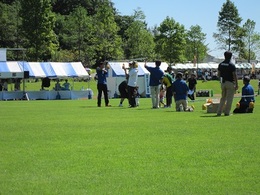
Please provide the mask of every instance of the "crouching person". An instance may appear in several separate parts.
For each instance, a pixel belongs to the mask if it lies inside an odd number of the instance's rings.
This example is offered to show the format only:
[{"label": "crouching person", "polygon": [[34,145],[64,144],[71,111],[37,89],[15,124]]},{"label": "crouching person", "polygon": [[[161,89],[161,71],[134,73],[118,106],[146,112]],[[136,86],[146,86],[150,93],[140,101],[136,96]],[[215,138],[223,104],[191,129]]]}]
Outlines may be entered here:
[{"label": "crouching person", "polygon": [[187,111],[188,107],[188,104],[187,97],[189,89],[186,83],[182,78],[182,73],[178,73],[177,72],[176,79],[173,83],[172,87],[175,102],[176,106],[176,111]]},{"label": "crouching person", "polygon": [[243,79],[243,83],[244,85],[242,89],[242,96],[240,100],[237,104],[235,109],[234,109],[233,113],[252,113],[254,108],[254,104],[255,100],[254,95],[254,89],[250,83],[250,78],[249,76],[245,76]]}]

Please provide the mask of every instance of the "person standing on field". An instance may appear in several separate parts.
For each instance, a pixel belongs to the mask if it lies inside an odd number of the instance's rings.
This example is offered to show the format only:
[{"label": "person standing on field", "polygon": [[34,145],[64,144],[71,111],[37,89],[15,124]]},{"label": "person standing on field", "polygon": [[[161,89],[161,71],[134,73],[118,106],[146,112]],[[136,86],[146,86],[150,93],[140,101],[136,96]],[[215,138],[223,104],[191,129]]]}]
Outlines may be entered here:
[{"label": "person standing on field", "polygon": [[190,78],[188,78],[188,81],[187,79],[189,89],[188,96],[191,100],[195,100],[196,85],[197,85],[196,75],[192,73]]},{"label": "person standing on field", "polygon": [[172,104],[172,95],[173,97],[172,88],[173,80],[172,75],[167,72],[163,77],[162,82],[166,87],[166,106],[164,107],[171,108]]},{"label": "person standing on field", "polygon": [[162,70],[160,69],[161,61],[155,61],[155,67],[151,67],[147,66],[146,61],[145,63],[145,67],[150,73],[150,79],[149,83],[151,92],[152,106],[154,107],[151,107],[155,109],[159,108],[160,96],[159,98],[160,92],[160,87],[164,74]]},{"label": "person standing on field", "polygon": [[127,88],[128,94],[129,108],[134,108],[138,105],[136,101],[137,94],[137,90],[138,86],[137,87],[138,75],[138,63],[136,61],[130,62],[129,63],[129,70],[127,74],[127,69],[123,63],[122,69],[123,68],[125,72],[126,78],[128,78]]},{"label": "person standing on field", "polygon": [[97,80],[97,87],[98,91],[97,104],[98,107],[101,107],[101,101],[102,93],[103,91],[105,102],[105,106],[107,107],[112,106],[109,103],[108,95],[107,82],[106,77],[108,73],[109,66],[108,66],[107,62],[102,62],[104,63],[100,63],[96,70]]},{"label": "person standing on field", "polygon": [[223,111],[225,116],[229,116],[235,92],[238,88],[238,84],[235,64],[231,61],[232,55],[231,51],[226,51],[224,54],[225,60],[219,64],[218,69],[218,75],[220,79],[221,87],[221,97],[219,106],[217,110],[217,116],[221,116],[221,115]]}]

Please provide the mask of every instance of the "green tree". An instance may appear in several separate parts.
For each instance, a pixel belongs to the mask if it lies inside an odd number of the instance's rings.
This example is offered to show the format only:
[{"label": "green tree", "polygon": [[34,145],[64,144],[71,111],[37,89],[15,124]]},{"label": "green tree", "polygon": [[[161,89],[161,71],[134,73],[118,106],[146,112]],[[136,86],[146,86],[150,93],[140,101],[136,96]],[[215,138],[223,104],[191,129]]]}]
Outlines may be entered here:
[{"label": "green tree", "polygon": [[[71,55],[65,55],[70,58],[66,61],[81,61],[86,64],[90,64],[90,57],[89,57],[91,53],[88,46],[91,45],[91,37],[93,29],[93,25],[92,18],[88,16],[87,11],[83,7],[79,7],[74,9],[68,16],[63,16],[57,13],[57,18],[55,31],[59,38],[60,46],[59,57],[64,56],[60,54],[64,53],[63,52],[67,53],[66,50],[71,51]],[[61,59],[61,60],[65,60],[65,59]]]},{"label": "green tree", "polygon": [[[7,48],[15,48],[22,47],[22,43],[23,39],[20,32],[21,19],[19,16],[19,12],[20,6],[19,1],[17,1],[12,3],[12,5],[6,4],[0,2],[0,47]],[[18,60],[18,58],[21,58],[18,51],[9,51],[7,54],[8,59],[11,60]]]},{"label": "green tree", "polygon": [[240,49],[243,48],[243,42],[241,41],[243,34],[241,30],[240,24],[242,20],[242,19],[239,15],[237,8],[234,4],[234,3],[229,0],[226,0],[226,1],[223,5],[219,14],[217,26],[218,28],[218,33],[214,33],[213,36],[218,44],[220,49],[228,50],[232,50],[238,53]]},{"label": "green tree", "polygon": [[72,12],[73,12],[75,8],[80,7],[82,7],[87,11],[88,15],[92,16],[96,14],[97,12],[98,7],[102,6],[104,4],[109,5],[107,6],[113,7],[113,3],[109,0],[69,0],[52,0],[52,4],[53,10],[55,13],[59,13],[62,15],[68,15]]},{"label": "green tree", "polygon": [[28,49],[27,51],[27,55],[29,58],[29,60],[35,60],[33,61],[43,60],[45,61],[50,59],[57,49],[58,45],[57,38],[53,30],[55,21],[55,17],[51,10],[51,5],[50,0],[43,0],[39,1],[31,0],[21,0],[21,8],[20,13],[22,20],[22,24],[21,28],[24,36],[27,40],[24,46]]},{"label": "green tree", "polygon": [[115,21],[115,16],[113,8],[111,6],[110,7],[108,2],[103,4],[97,8],[97,14],[93,16],[93,36],[91,41],[96,53],[96,58],[97,62],[100,61],[116,59],[120,59],[123,57],[122,42],[121,38],[118,34],[119,29],[116,22]]},{"label": "green tree", "polygon": [[17,0],[0,0],[0,3],[8,4],[12,5],[13,3],[19,1]]},{"label": "green tree", "polygon": [[139,58],[143,59],[146,58],[150,58],[148,59],[154,58],[154,50],[155,46],[153,34],[147,30],[145,22],[145,16],[141,10],[135,10],[134,17],[133,15],[134,20],[130,25],[126,31],[125,34],[126,36],[125,55],[127,59],[135,59]]},{"label": "green tree", "polygon": [[258,47],[260,40],[260,34],[256,32],[255,31],[255,27],[256,23],[253,21],[249,19],[248,19],[243,26],[243,28],[245,32],[244,42],[245,44],[245,48],[247,48],[247,52],[244,53],[243,58],[248,60],[249,64],[251,59],[254,60],[256,59],[256,55],[255,54],[259,48]]},{"label": "green tree", "polygon": [[0,11],[1,9],[0,16],[0,46],[3,47],[15,47],[16,36],[18,33],[17,34],[18,29],[17,22],[19,19],[17,19],[17,11],[14,6],[13,6],[6,4],[0,2]]},{"label": "green tree", "polygon": [[170,63],[173,63],[186,61],[185,55],[186,41],[186,35],[184,26],[174,20],[173,18],[168,17],[159,25],[157,34],[155,38],[156,42],[156,53],[161,59]]},{"label": "green tree", "polygon": [[189,30],[187,31],[186,48],[186,57],[189,61],[193,61],[197,63],[203,59],[204,59],[207,53],[207,45],[205,44],[206,38],[206,34],[202,32],[202,28],[198,25],[194,26],[191,26]]}]

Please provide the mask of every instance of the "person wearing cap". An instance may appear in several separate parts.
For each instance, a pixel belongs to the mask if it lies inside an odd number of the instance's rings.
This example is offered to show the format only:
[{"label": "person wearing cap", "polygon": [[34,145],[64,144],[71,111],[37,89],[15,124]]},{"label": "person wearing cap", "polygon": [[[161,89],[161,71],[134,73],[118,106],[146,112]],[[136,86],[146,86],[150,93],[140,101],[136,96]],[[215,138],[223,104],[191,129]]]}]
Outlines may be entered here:
[{"label": "person wearing cap", "polygon": [[184,80],[182,79],[183,75],[183,74],[179,72],[179,73],[176,74],[176,79],[173,83],[173,89],[172,87],[173,93],[173,94],[176,106],[176,111],[182,111],[182,108],[180,107],[183,107],[183,111],[187,111],[188,109],[188,104],[187,97],[189,89],[188,86]]},{"label": "person wearing cap", "polygon": [[124,64],[123,65],[122,69],[123,68],[125,72],[126,78],[128,78],[127,87],[128,95],[129,107],[132,108],[137,107],[136,96],[137,98],[137,91],[138,85],[137,87],[138,73],[138,63],[134,61],[133,62],[129,62],[129,70],[127,74],[127,70]]},{"label": "person wearing cap", "polygon": [[152,108],[156,109],[159,108],[160,96],[160,87],[164,74],[164,72],[160,69],[161,61],[155,61],[155,67],[153,67],[147,66],[147,65],[146,61],[144,66],[150,73],[150,79],[149,83],[151,94],[152,104]]},{"label": "person wearing cap", "polygon": [[98,107],[101,107],[101,101],[102,93],[103,91],[105,102],[105,106],[110,107],[108,106],[112,106],[109,103],[108,95],[107,82],[106,77],[108,73],[107,70],[110,67],[105,65],[107,65],[107,62],[102,62],[104,63],[100,63],[96,70],[97,80],[97,87],[98,91],[97,104]]},{"label": "person wearing cap", "polygon": [[233,113],[252,113],[253,111],[255,99],[254,96],[254,89],[250,83],[250,78],[249,76],[245,76],[243,79],[243,83],[244,85],[242,89],[242,96],[240,100],[237,104],[237,106],[234,110]]},{"label": "person wearing cap", "polygon": [[221,115],[223,111],[225,116],[229,116],[235,92],[238,88],[238,84],[235,64],[231,61],[232,55],[231,51],[226,51],[224,54],[225,60],[218,65],[218,75],[220,79],[221,87],[221,96],[220,103],[217,110],[217,116],[221,116]]}]

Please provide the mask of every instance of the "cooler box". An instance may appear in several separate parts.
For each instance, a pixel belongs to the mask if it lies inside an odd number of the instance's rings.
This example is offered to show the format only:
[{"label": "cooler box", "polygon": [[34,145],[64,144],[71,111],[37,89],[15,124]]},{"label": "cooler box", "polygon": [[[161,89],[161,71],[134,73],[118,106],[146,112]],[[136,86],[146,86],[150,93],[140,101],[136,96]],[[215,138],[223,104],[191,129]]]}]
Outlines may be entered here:
[{"label": "cooler box", "polygon": [[[217,113],[217,110],[220,103],[220,100],[218,99],[207,99],[206,101],[207,103],[205,104],[207,112],[208,113]],[[209,102],[210,100],[210,104]]]},{"label": "cooler box", "polygon": [[210,103],[212,104],[207,105],[207,113],[217,113],[217,108],[218,110],[219,103]]}]

